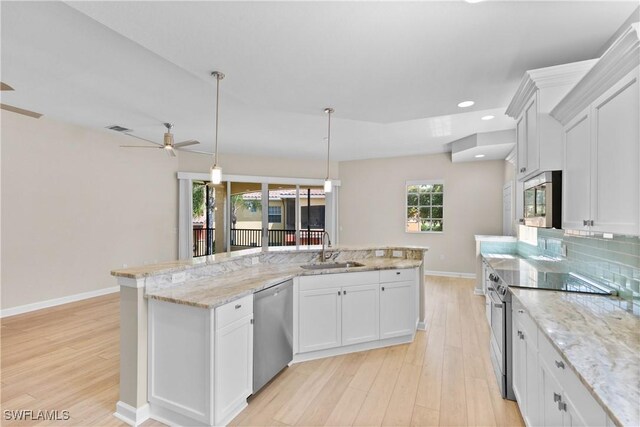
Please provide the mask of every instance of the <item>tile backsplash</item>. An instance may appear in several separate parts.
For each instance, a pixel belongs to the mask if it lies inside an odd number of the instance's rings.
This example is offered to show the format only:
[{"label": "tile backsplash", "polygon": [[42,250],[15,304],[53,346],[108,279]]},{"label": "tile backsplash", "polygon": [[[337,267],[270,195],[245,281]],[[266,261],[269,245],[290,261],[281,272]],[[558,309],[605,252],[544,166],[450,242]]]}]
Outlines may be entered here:
[{"label": "tile backsplash", "polygon": [[[640,238],[635,236],[626,236],[570,230],[538,229],[538,245],[534,246],[521,241],[517,245],[517,253],[525,257],[547,257],[553,259],[561,259],[569,263],[574,271],[599,279],[617,290],[620,297],[628,301],[634,305],[640,308]],[[563,253],[563,244],[566,248],[566,258]]]}]

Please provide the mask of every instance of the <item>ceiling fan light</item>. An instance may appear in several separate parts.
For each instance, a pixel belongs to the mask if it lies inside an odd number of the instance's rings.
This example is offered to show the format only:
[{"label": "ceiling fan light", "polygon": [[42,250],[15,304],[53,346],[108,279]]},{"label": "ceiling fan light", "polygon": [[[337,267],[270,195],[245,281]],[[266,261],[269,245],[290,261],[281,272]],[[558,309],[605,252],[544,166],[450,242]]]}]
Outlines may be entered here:
[{"label": "ceiling fan light", "polygon": [[331,193],[332,191],[332,182],[330,179],[326,179],[324,182],[324,192],[327,193]]},{"label": "ceiling fan light", "polygon": [[221,183],[222,181],[222,172],[221,168],[215,165],[211,167],[210,172],[210,180],[211,184],[217,185]]}]

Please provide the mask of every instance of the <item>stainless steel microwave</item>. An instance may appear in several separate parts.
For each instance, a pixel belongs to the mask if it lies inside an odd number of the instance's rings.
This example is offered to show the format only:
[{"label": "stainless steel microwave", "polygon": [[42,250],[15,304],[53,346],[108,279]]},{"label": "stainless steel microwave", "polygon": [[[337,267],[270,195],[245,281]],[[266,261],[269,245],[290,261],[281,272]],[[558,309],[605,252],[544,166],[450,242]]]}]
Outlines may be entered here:
[{"label": "stainless steel microwave", "polygon": [[561,222],[562,220],[562,171],[547,171],[529,180],[524,183],[524,224],[528,226],[546,228],[562,228]]}]

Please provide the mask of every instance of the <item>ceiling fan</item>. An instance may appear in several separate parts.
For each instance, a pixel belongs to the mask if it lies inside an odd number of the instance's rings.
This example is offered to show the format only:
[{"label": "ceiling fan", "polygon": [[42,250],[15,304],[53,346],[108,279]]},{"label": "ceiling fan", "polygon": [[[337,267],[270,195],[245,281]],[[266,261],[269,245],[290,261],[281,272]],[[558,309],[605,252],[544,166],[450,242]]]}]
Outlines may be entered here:
[{"label": "ceiling fan", "polygon": [[189,140],[177,143],[174,143],[174,136],[171,132],[172,127],[173,129],[173,124],[169,123],[164,123],[165,128],[166,126],[167,131],[164,135],[163,145],[150,140],[135,135],[130,133],[124,133],[127,135],[157,145],[155,146],[142,146],[124,145],[120,147],[127,148],[143,148],[162,149],[166,150],[167,154],[174,157],[176,156],[175,151],[176,149],[180,149],[184,147],[199,144],[200,142],[196,140]]},{"label": "ceiling fan", "polygon": [[[42,114],[27,110],[13,106],[2,103],[0,103],[0,108],[9,111],[19,114],[34,118],[41,118]],[[0,91],[13,91],[14,89],[10,86],[4,82],[0,82]]]}]

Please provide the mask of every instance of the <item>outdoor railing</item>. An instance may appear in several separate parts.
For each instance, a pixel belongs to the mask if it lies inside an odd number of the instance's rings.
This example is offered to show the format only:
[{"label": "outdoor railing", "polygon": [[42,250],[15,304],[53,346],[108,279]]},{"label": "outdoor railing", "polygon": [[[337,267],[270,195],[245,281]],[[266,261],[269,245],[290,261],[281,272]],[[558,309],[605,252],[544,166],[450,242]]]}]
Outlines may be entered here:
[{"label": "outdoor railing", "polygon": [[[215,253],[215,228],[193,228],[193,256],[196,257],[210,255]],[[232,228],[230,236],[231,247],[262,247],[262,229],[238,229]],[[289,230],[286,229],[282,230],[268,230],[269,246],[296,246],[296,234],[295,230]],[[318,245],[322,244],[322,236],[325,230],[300,230],[300,245],[304,246],[311,245]]]},{"label": "outdoor railing", "polygon": [[193,228],[193,256],[197,257],[209,255],[215,253],[215,228]]}]

